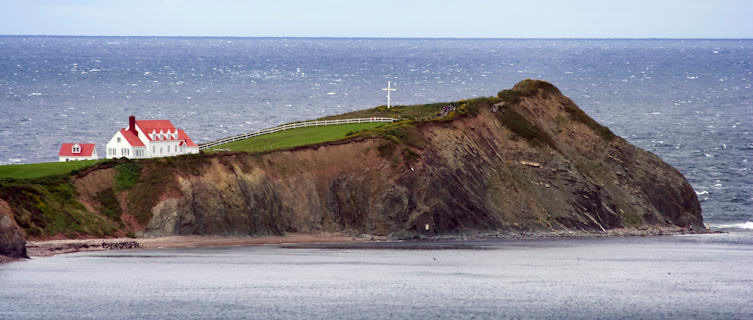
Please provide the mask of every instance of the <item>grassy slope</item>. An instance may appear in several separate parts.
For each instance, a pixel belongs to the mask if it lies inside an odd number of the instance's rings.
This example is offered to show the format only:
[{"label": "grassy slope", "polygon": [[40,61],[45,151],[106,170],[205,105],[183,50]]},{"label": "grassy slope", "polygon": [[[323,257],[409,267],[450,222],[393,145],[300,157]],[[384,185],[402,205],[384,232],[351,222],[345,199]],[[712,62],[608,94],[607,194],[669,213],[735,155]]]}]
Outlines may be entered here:
[{"label": "grassy slope", "polygon": [[216,149],[225,149],[233,151],[239,151],[258,152],[276,149],[293,147],[319,143],[344,139],[350,133],[358,132],[362,130],[369,130],[383,125],[386,123],[363,123],[359,124],[350,124],[299,128],[251,138],[218,146],[209,150],[211,152]]},{"label": "grassy slope", "polygon": [[338,115],[324,117],[318,120],[327,120],[372,117],[389,117],[401,119],[416,120],[425,117],[437,116],[443,106],[453,105],[457,106],[460,102],[442,102],[444,103],[439,103],[412,105],[403,105],[393,106],[389,109],[385,106],[381,106],[374,108],[354,111]]},{"label": "grassy slope", "polygon": [[6,165],[0,166],[0,179],[8,178],[17,179],[30,179],[67,174],[75,170],[85,168],[95,164],[96,162],[102,160],[87,160],[83,161],[57,162],[11,165]]}]

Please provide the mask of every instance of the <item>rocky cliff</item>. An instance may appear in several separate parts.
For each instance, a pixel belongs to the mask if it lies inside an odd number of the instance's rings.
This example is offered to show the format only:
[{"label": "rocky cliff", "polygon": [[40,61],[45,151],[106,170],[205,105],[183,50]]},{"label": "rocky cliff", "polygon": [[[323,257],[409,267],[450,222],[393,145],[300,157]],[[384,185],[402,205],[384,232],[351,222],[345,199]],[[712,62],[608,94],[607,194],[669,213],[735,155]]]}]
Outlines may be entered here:
[{"label": "rocky cliff", "polygon": [[0,200],[0,255],[3,255],[14,258],[28,258],[25,243],[25,239],[22,231],[17,224],[10,207],[5,201]]},{"label": "rocky cliff", "polygon": [[[62,209],[78,207],[75,221],[89,221],[87,229],[80,228],[68,236],[84,234],[135,234],[149,237],[167,235],[261,235],[319,231],[365,233],[379,235],[435,235],[477,231],[552,231],[677,226],[703,228],[701,209],[693,189],[679,172],[652,154],[629,144],[589,117],[552,85],[542,81],[526,80],[494,97],[460,101],[453,104],[457,110],[429,121],[392,123],[378,132],[357,133],[347,140],[259,154],[227,153],[134,161],[117,160],[73,174],[67,182],[76,190],[67,197],[55,197],[73,204],[57,206]],[[29,197],[7,195],[14,190],[5,188],[0,197],[9,203],[26,232],[43,238],[50,229],[38,207],[18,203]]]}]

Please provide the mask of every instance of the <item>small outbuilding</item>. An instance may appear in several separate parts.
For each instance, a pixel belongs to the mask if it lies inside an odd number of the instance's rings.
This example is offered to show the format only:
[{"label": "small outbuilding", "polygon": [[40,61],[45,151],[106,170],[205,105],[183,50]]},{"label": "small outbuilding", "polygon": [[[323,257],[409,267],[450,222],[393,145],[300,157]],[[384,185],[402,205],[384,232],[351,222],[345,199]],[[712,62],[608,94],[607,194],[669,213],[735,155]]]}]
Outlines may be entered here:
[{"label": "small outbuilding", "polygon": [[63,143],[60,149],[59,154],[59,161],[62,162],[70,161],[89,160],[95,160],[100,158],[97,153],[95,144],[91,143]]}]

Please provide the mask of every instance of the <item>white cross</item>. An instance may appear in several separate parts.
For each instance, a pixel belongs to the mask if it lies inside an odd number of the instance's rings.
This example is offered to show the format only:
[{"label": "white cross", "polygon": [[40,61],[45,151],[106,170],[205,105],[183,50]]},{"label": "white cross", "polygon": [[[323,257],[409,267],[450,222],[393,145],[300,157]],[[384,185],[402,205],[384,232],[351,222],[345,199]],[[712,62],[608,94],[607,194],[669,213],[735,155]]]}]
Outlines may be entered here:
[{"label": "white cross", "polygon": [[390,102],[391,96],[391,91],[396,91],[396,89],[392,88],[391,87],[391,81],[388,81],[388,85],[387,88],[383,88],[382,90],[385,91],[387,91],[387,106],[389,110],[391,102],[391,100]]}]

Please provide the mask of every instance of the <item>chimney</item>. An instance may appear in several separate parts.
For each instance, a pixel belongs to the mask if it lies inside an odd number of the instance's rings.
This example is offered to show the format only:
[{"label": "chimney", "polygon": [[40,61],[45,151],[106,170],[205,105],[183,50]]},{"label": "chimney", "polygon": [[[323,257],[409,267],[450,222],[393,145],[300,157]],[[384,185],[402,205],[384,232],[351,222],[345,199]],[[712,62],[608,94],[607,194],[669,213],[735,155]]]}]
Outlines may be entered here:
[{"label": "chimney", "polygon": [[137,134],[136,127],[135,129],[136,122],[135,117],[136,116],[133,115],[129,116],[129,125],[128,130],[133,132],[133,133]]}]

